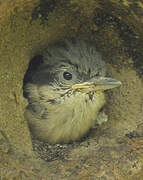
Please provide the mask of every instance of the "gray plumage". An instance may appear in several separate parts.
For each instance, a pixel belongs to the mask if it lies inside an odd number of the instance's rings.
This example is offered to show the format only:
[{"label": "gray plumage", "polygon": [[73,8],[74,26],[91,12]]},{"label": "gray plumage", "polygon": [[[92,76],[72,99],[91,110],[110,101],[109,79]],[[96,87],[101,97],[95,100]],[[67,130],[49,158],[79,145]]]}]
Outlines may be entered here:
[{"label": "gray plumage", "polygon": [[[105,76],[106,70],[105,64],[100,54],[96,49],[94,43],[81,41],[76,41],[68,40],[63,43],[58,44],[50,47],[45,50],[43,54],[43,63],[38,67],[37,71],[33,73],[29,82],[24,85],[24,90],[27,94],[27,96],[29,103],[25,113],[25,116],[28,121],[32,134],[37,138],[43,141],[51,143],[66,143],[77,140],[84,136],[96,123],[100,124],[102,121],[106,121],[108,119],[102,114],[98,112],[104,104],[105,100],[103,90],[113,88],[113,87],[104,88],[98,89],[94,82],[101,78]],[[114,87],[118,86],[120,83],[112,79],[112,84],[117,84]],[[101,83],[96,83],[100,84],[101,87]]]}]

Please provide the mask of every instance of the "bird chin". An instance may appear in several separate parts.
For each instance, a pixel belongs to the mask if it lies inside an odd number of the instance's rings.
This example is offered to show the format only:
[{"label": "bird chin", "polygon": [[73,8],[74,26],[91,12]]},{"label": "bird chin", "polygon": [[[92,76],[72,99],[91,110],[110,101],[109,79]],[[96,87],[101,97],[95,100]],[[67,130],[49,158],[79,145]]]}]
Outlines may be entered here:
[{"label": "bird chin", "polygon": [[102,106],[104,105],[105,101],[104,94],[101,92],[97,93],[94,93],[93,96],[88,95],[90,94],[77,93],[69,97],[64,101],[63,100],[60,104],[50,105],[52,106],[48,108],[51,110],[47,113],[47,117],[44,119],[40,119],[39,120],[38,115],[32,113],[29,109],[26,114],[30,128],[31,132],[33,136],[42,141],[52,143],[50,144],[61,143],[70,143],[70,142],[78,140],[86,134],[89,130],[91,128],[97,123],[97,119],[98,113]]}]

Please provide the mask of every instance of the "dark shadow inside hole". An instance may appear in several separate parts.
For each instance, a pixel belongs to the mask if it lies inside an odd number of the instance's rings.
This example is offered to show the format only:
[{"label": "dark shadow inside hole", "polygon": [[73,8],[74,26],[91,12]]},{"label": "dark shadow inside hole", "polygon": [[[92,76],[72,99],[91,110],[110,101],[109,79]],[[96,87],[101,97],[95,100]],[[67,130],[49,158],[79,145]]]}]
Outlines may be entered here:
[{"label": "dark shadow inside hole", "polygon": [[[32,76],[37,70],[39,66],[39,65],[43,63],[43,56],[41,55],[37,55],[33,57],[30,61],[29,66],[26,73],[24,77],[23,84],[23,89],[25,85],[26,84],[31,81]],[[27,94],[24,90],[23,96],[26,98],[27,98]]]}]

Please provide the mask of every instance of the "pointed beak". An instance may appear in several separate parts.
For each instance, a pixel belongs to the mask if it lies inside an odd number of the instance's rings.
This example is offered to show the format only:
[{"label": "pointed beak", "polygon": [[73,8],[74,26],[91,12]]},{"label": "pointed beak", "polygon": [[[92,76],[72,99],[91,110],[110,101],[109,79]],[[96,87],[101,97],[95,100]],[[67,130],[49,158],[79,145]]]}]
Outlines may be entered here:
[{"label": "pointed beak", "polygon": [[121,85],[121,82],[118,80],[106,77],[99,77],[97,78],[92,78],[89,82],[85,82],[80,84],[74,84],[72,87],[73,90],[76,90],[89,92],[94,91],[92,92],[97,91],[105,91],[103,90],[111,89],[117,87]]}]

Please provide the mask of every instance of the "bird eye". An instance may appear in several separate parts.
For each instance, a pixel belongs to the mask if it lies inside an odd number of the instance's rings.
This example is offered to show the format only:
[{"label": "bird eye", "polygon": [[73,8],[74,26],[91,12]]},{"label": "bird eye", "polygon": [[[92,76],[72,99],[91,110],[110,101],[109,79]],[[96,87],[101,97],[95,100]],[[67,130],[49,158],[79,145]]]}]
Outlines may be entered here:
[{"label": "bird eye", "polygon": [[73,79],[72,78],[72,74],[68,72],[64,72],[63,75],[64,79],[69,80]]}]

